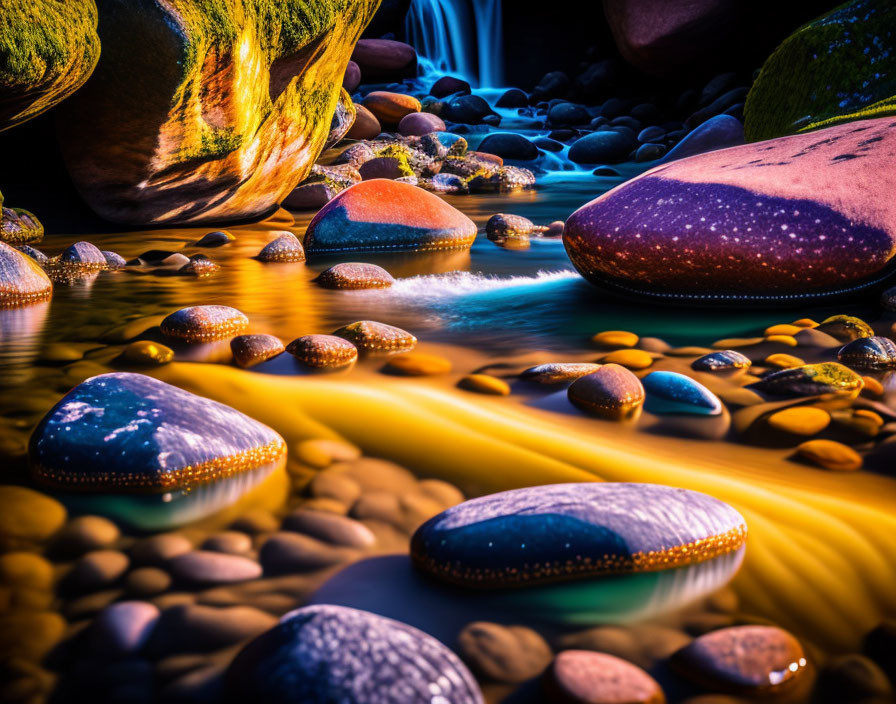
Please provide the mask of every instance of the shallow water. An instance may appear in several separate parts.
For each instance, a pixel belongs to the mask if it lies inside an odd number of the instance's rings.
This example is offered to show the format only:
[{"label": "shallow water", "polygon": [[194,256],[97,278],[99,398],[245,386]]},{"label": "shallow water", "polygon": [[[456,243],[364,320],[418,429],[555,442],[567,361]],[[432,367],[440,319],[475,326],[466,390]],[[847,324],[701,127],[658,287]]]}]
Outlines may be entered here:
[{"label": "shallow water", "polygon": [[[601,329],[624,329],[677,344],[706,344],[723,337],[757,335],[769,324],[805,317],[824,318],[838,310],[691,311],[615,301],[592,288],[574,272],[559,240],[533,240],[529,251],[504,250],[481,235],[468,253],[360,255],[356,259],[384,265],[398,280],[393,289],[378,291],[329,291],[311,281],[331,260],[299,264],[263,264],[252,258],[281,228],[301,234],[312,215],[280,213],[265,223],[230,228],[237,241],[219,248],[201,250],[192,246],[209,228],[171,229],[79,237],[53,232],[39,246],[51,256],[78,238],[130,258],[152,248],[204,253],[222,266],[210,279],[109,271],[75,286],[57,285],[50,305],[0,312],[0,401],[5,425],[0,433],[0,461],[15,481],[23,478],[25,443],[32,427],[67,388],[104,369],[125,341],[157,325],[162,316],[187,305],[227,304],[249,316],[252,331],[273,333],[287,342],[303,334],[327,332],[358,319],[373,319],[407,328],[421,339],[420,350],[450,357],[456,373],[436,379],[402,379],[378,373],[379,363],[363,363],[351,372],[313,377],[300,376],[288,356],[247,372],[230,366],[227,344],[203,348],[197,361],[219,361],[223,364],[191,364],[197,355],[178,347],[178,362],[146,373],[231,405],[274,427],[291,444],[307,437],[341,436],[357,444],[367,454],[390,458],[424,475],[446,478],[471,495],[526,485],[576,480],[654,481],[705,491],[730,503],[746,517],[750,532],[745,563],[734,584],[749,612],[782,623],[816,647],[833,650],[854,649],[862,633],[896,610],[896,519],[892,514],[896,490],[891,478],[870,473],[834,474],[785,461],[786,451],[688,439],[637,430],[583,417],[549,395],[536,396],[516,385],[510,398],[481,397],[455,389],[456,378],[475,369],[594,358],[587,339]],[[481,226],[495,212],[514,212],[544,224],[567,217],[575,208],[622,181],[579,173],[555,174],[544,177],[537,191],[511,195],[458,196],[447,199]],[[847,306],[842,311],[863,316],[862,306]]]}]

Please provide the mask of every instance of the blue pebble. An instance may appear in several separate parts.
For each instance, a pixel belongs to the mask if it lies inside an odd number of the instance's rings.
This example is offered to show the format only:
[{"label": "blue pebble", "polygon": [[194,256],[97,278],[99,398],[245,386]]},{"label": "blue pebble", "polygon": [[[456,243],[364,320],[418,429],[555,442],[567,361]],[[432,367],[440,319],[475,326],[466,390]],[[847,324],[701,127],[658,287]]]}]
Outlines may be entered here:
[{"label": "blue pebble", "polygon": [[722,411],[722,405],[719,399],[703,385],[683,374],[667,371],[657,371],[649,374],[641,380],[646,392],[645,410],[651,413],[663,415],[672,414],[719,415]]}]

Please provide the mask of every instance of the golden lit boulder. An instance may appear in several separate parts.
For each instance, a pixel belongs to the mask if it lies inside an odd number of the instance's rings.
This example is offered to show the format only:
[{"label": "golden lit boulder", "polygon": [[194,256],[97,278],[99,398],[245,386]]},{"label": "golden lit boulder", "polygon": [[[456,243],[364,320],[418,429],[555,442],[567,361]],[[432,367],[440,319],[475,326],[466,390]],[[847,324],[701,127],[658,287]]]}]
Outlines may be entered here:
[{"label": "golden lit boulder", "polygon": [[374,13],[378,0],[321,0],[317,2],[258,0],[99,0],[98,4],[103,52],[94,75],[78,94],[64,105],[57,122],[63,154],[73,180],[90,206],[104,219],[133,224],[188,223],[257,217],[279,204],[307,174],[326,142],[340,96],[341,80],[356,40]]},{"label": "golden lit boulder", "polygon": [[62,2],[58,0],[7,0],[2,3],[2,22],[0,26],[0,131],[21,123],[49,109],[76,91],[91,75],[100,53],[100,45],[97,33],[97,8],[93,0]]}]

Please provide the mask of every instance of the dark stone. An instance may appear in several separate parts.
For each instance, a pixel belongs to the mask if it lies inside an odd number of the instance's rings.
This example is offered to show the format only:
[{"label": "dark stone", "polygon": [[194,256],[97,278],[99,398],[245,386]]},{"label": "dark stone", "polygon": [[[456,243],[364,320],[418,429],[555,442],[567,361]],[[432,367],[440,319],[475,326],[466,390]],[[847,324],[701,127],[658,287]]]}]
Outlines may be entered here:
[{"label": "dark stone", "polygon": [[635,162],[644,162],[653,161],[661,158],[666,152],[666,147],[662,144],[657,144],[648,143],[640,145],[635,154]]},{"label": "dark stone", "polygon": [[458,123],[471,124],[476,124],[481,123],[483,118],[488,115],[492,114],[492,110],[488,103],[481,97],[473,95],[464,95],[454,98],[445,104],[441,117],[446,120]]},{"label": "dark stone", "polygon": [[469,83],[461,79],[450,76],[443,76],[434,83],[430,90],[430,94],[437,98],[441,98],[460,93],[467,95],[471,94],[471,87]]},{"label": "dark stone", "polygon": [[552,152],[560,152],[565,147],[562,143],[548,137],[538,137],[533,140],[533,144],[540,149]]},{"label": "dark stone", "polygon": [[571,84],[568,75],[561,71],[554,71],[546,74],[541,78],[535,87],[532,92],[532,99],[536,101],[565,95],[569,89]]},{"label": "dark stone", "polygon": [[[706,152],[744,144],[744,132],[742,123],[735,118],[728,115],[719,115],[711,118],[693,130],[682,135],[683,139],[668,153],[664,161],[668,162]],[[670,132],[667,136],[671,138],[678,133]]]},{"label": "dark stone", "polygon": [[548,113],[548,119],[552,125],[581,125],[586,124],[590,121],[590,117],[586,109],[582,106],[567,102],[561,102],[551,107]]},{"label": "dark stone", "polygon": [[507,133],[497,133],[488,135],[480,144],[479,150],[488,153],[494,154],[503,158],[529,161],[538,157],[538,148],[524,136],[509,132]]},{"label": "dark stone", "polygon": [[513,107],[523,108],[527,107],[529,103],[528,95],[522,90],[515,88],[510,88],[499,98],[495,104],[496,107],[509,108],[515,108]]},{"label": "dark stone", "polygon": [[666,132],[662,127],[656,126],[651,126],[641,130],[637,136],[638,141],[642,143],[654,143],[659,142],[666,136]]},{"label": "dark stone", "polygon": [[578,164],[601,163],[617,163],[625,160],[633,149],[637,146],[637,142],[628,135],[617,132],[610,131],[606,132],[596,132],[581,138],[574,143],[570,149],[569,154],[570,160]]}]

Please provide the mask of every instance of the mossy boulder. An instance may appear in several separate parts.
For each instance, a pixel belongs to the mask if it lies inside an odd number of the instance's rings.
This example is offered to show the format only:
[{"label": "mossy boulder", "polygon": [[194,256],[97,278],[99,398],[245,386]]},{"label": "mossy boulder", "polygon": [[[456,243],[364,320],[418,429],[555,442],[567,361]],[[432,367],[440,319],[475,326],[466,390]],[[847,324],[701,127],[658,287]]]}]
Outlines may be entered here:
[{"label": "mossy boulder", "polygon": [[745,133],[748,141],[758,141],[839,124],[845,122],[896,114],[896,5],[890,0],[854,0],[803,26],[781,44],[765,63],[747,98],[745,106]]},{"label": "mossy boulder", "polygon": [[90,206],[106,220],[132,224],[189,223],[260,217],[278,204],[306,175],[326,143],[340,96],[341,80],[355,43],[377,7],[378,0],[177,0],[161,3],[150,0],[99,0],[99,31],[104,51],[92,79],[59,113],[58,127],[62,152],[74,182]]},{"label": "mossy boulder", "polygon": [[100,43],[97,34],[97,8],[93,0],[79,0],[75,2],[61,2],[57,0],[8,0],[2,3],[2,22],[0,26],[0,131],[10,128],[47,110],[74,93],[91,75],[100,54]]}]

